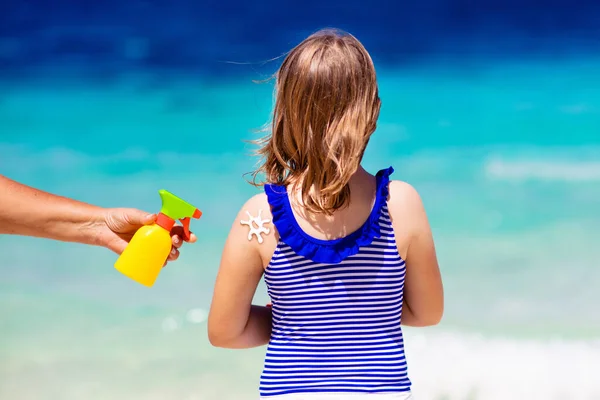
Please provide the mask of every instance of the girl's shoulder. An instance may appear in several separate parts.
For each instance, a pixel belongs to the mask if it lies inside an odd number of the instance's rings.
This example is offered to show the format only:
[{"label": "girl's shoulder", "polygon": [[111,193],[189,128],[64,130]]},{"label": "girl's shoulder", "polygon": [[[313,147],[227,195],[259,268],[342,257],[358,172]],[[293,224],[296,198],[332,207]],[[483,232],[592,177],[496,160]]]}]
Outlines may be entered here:
[{"label": "girl's shoulder", "polygon": [[246,200],[242,208],[250,208],[254,209],[261,208],[269,208],[269,204],[268,202],[267,195],[265,192],[261,192],[252,196]]},{"label": "girl's shoulder", "polygon": [[418,235],[425,230],[429,229],[429,224],[421,196],[415,187],[406,182],[398,180],[390,180],[389,187],[388,208],[391,221],[397,234],[398,238],[404,237],[409,239]]},{"label": "girl's shoulder", "polygon": [[253,251],[258,253],[263,261],[263,268],[267,265],[275,249],[279,236],[274,224],[271,208],[265,193],[259,193],[247,199],[238,212],[231,234],[240,237],[240,241],[245,243]]},{"label": "girl's shoulder", "polygon": [[389,185],[389,192],[388,203],[397,207],[413,207],[421,202],[421,197],[416,188],[407,182],[399,180],[390,180]]},{"label": "girl's shoulder", "polygon": [[271,226],[273,218],[271,207],[268,200],[267,194],[263,192],[264,193],[259,193],[247,199],[239,211],[238,216],[239,221],[244,220],[253,219],[255,222],[262,221],[264,226]]}]

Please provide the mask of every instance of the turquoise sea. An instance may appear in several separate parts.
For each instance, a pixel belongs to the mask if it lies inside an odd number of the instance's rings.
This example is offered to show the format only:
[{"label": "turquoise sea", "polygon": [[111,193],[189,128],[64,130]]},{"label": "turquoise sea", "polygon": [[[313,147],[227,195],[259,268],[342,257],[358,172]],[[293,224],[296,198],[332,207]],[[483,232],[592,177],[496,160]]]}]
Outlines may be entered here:
[{"label": "turquoise sea", "polygon": [[[184,248],[180,260],[167,266],[152,289],[140,286],[114,271],[115,256],[105,249],[19,237],[0,237],[0,398],[21,400],[138,399],[207,400],[256,399],[264,349],[235,351],[212,348],[207,340],[205,320],[225,236],[240,205],[257,190],[241,177],[255,166],[247,140],[257,137],[252,131],[269,120],[272,85],[251,82],[266,77],[258,74],[226,79],[137,71],[102,80],[48,73],[35,78],[0,81],[0,173],[48,191],[105,206],[131,206],[154,212],[161,206],[157,191],[163,187],[197,205],[205,214],[193,227],[200,241]],[[417,400],[475,400],[600,399],[600,260],[600,59],[573,57],[565,60],[444,62],[378,70],[383,107],[379,125],[365,156],[365,167],[372,171],[393,165],[396,179],[408,181],[421,191],[434,233],[446,291],[446,312],[442,323],[434,328],[406,329],[408,362]],[[255,299],[260,305],[268,300],[262,283]]]}]

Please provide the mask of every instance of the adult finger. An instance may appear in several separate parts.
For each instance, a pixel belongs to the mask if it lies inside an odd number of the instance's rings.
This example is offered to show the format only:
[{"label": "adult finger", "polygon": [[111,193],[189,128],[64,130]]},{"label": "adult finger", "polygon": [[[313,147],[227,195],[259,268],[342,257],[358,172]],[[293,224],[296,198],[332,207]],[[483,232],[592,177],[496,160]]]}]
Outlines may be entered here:
[{"label": "adult finger", "polygon": [[180,248],[181,247],[183,243],[183,239],[179,236],[177,235],[173,235],[172,238],[172,243],[173,247],[178,248]]},{"label": "adult finger", "polygon": [[[183,227],[179,225],[173,226],[170,233],[172,237],[177,236],[183,241],[185,236],[184,233],[185,233]],[[197,239],[196,235],[191,232],[190,231],[190,236],[189,240],[187,240],[188,243],[192,243],[196,242]]]},{"label": "adult finger", "polygon": [[171,253],[170,253],[168,258],[167,261],[175,261],[179,257],[180,253],[178,249],[174,248],[172,248]]}]

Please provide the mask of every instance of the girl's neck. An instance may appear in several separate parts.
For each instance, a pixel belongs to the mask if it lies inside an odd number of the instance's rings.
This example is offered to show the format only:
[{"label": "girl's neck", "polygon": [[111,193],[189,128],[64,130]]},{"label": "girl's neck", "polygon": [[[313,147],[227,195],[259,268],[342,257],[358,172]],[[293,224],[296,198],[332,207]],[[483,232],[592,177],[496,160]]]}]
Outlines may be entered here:
[{"label": "girl's neck", "polygon": [[333,239],[344,236],[359,228],[369,216],[374,205],[376,194],[376,181],[374,176],[370,174],[361,165],[354,174],[349,181],[350,193],[350,202],[346,207],[336,210],[332,216],[308,213],[302,205],[301,194],[299,189],[289,193],[294,214],[302,229],[310,235],[323,239]]}]

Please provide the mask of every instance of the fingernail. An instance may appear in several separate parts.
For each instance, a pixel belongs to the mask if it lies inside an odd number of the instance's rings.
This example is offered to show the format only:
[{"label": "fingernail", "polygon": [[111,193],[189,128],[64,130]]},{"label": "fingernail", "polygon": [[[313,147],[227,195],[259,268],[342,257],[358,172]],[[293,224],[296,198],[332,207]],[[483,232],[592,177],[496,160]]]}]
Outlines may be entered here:
[{"label": "fingernail", "polygon": [[179,243],[179,238],[178,236],[174,236],[173,239],[173,241],[175,244]]},{"label": "fingernail", "polygon": [[176,253],[176,249],[172,249],[171,252],[171,254],[175,255]]}]

